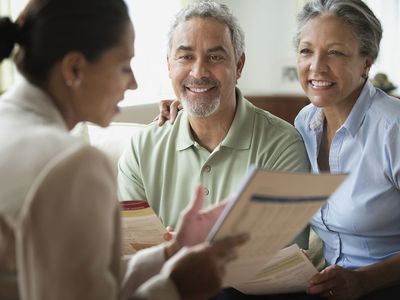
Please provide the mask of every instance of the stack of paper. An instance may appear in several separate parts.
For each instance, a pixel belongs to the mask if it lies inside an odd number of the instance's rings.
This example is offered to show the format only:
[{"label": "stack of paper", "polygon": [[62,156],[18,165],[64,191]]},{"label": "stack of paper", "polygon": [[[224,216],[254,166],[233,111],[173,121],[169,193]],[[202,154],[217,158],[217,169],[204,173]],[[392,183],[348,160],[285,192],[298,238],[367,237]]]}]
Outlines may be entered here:
[{"label": "stack of paper", "polygon": [[[275,172],[254,168],[249,173],[234,197],[230,201],[208,236],[209,241],[216,240],[232,234],[246,232],[250,233],[252,239],[239,249],[239,258],[228,265],[224,285],[234,287],[246,293],[260,294],[295,291],[304,291],[309,278],[318,271],[309,263],[303,263],[300,250],[295,251],[298,255],[288,252],[280,252],[275,258],[279,263],[274,264],[273,257],[299,233],[308,223],[311,218],[347,176],[341,175]],[[273,272],[269,270],[270,264],[274,265]],[[293,279],[294,276],[299,279],[300,283]],[[283,257],[283,261],[279,262],[279,256]]]}]

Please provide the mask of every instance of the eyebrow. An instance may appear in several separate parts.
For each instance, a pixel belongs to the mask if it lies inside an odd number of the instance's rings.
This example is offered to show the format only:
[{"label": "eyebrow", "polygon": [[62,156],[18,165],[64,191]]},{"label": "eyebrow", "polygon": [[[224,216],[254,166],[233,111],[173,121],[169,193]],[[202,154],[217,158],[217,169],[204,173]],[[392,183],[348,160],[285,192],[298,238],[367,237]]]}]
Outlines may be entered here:
[{"label": "eyebrow", "polygon": [[[346,47],[346,44],[341,43],[337,42],[333,42],[326,45],[329,47],[336,46],[340,46],[344,47],[342,46]],[[310,42],[306,41],[302,42],[300,42],[299,45],[310,46],[314,45]]]},{"label": "eyebrow", "polygon": [[[217,47],[209,48],[207,51],[207,53],[211,53],[218,52],[220,51],[226,53],[224,54],[229,54],[223,46],[215,46]],[[190,46],[186,46],[182,45],[178,47],[176,51],[194,51],[194,49]]]}]

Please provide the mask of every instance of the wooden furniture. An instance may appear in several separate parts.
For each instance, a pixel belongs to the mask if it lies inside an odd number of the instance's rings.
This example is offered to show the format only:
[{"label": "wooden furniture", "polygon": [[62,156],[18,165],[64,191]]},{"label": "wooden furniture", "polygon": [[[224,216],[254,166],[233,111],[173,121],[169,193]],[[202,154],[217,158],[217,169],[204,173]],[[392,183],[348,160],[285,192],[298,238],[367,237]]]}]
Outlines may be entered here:
[{"label": "wooden furniture", "polygon": [[294,123],[294,120],[299,111],[306,105],[309,104],[309,100],[305,96],[299,95],[278,95],[274,96],[244,96],[251,102],[256,106],[262,109],[266,110],[275,115],[283,119],[292,124]]}]

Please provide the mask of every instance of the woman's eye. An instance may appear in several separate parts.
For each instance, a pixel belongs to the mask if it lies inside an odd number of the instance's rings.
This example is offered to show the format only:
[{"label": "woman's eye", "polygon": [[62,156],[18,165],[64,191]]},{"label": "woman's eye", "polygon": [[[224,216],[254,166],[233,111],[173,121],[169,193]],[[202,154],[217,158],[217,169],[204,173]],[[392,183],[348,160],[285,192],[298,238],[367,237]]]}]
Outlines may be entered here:
[{"label": "woman's eye", "polygon": [[311,53],[311,50],[307,48],[302,48],[304,49],[300,49],[299,53],[304,55],[307,54]]},{"label": "woman's eye", "polygon": [[331,50],[327,53],[330,55],[337,56],[344,56],[344,53],[341,52],[336,50]]}]

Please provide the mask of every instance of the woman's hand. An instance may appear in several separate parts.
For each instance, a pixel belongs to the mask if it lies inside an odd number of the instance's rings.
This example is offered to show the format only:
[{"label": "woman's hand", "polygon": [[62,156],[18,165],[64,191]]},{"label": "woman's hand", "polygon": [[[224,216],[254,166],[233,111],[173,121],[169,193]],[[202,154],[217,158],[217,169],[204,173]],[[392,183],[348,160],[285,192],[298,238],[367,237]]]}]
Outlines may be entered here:
[{"label": "woman's hand", "polygon": [[310,284],[307,290],[307,293],[320,295],[330,299],[345,300],[356,299],[366,294],[367,292],[363,283],[364,281],[361,273],[354,270],[349,270],[336,265],[331,265],[314,276],[310,280]]},{"label": "woman's hand", "polygon": [[161,100],[159,104],[159,110],[160,112],[158,116],[153,120],[156,121],[158,120],[158,125],[161,126],[169,119],[171,124],[173,124],[178,114],[178,111],[182,109],[183,108],[179,100]]},{"label": "woman's hand", "polygon": [[163,237],[165,241],[172,241],[173,239],[176,235],[175,228],[174,228],[171,226],[167,226],[166,228],[167,232],[165,233]]},{"label": "woman's hand", "polygon": [[226,264],[237,258],[237,248],[246,242],[250,237],[246,234],[238,234],[238,235],[226,237],[220,240],[212,242],[207,242],[190,247],[184,247],[173,257],[166,262],[161,273],[167,273],[175,285],[182,299],[208,299],[218,293],[222,287],[222,283],[225,272]]},{"label": "woman's hand", "polygon": [[200,184],[196,189],[194,198],[188,206],[183,210],[179,219],[176,231],[176,233],[172,227],[167,227],[167,232],[164,236],[164,239],[169,239],[170,243],[166,250],[167,252],[167,257],[171,257],[175,253],[185,246],[193,246],[203,242],[206,240],[208,234],[226,205],[228,199],[225,200],[214,206],[203,209],[204,195],[204,189]]}]

